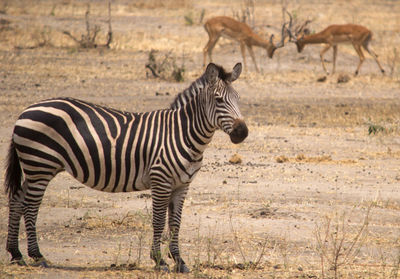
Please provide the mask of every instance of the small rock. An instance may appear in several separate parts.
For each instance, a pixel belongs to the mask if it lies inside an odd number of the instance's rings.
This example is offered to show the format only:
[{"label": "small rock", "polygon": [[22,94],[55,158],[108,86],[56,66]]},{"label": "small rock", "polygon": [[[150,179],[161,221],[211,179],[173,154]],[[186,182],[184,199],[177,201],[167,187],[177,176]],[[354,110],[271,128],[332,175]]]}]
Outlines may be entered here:
[{"label": "small rock", "polygon": [[340,74],[338,77],[337,83],[346,83],[350,81],[350,77],[348,75],[344,74]]},{"label": "small rock", "polygon": [[229,163],[234,164],[238,164],[242,163],[242,159],[241,156],[236,153],[229,159]]}]

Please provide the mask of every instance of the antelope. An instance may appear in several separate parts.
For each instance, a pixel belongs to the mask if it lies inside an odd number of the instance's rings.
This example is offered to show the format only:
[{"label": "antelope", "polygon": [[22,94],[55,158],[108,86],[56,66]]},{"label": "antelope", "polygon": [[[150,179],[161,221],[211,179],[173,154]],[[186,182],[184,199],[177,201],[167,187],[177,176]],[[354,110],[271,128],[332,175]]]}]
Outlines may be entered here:
[{"label": "antelope", "polygon": [[209,39],[203,51],[203,67],[206,65],[207,55],[208,54],[210,62],[212,62],[212,51],[221,36],[227,37],[239,42],[244,65],[245,69],[247,70],[245,54],[246,46],[248,50],[255,66],[256,71],[259,72],[252,47],[255,46],[265,48],[269,58],[272,58],[275,50],[284,46],[286,23],[282,25],[282,35],[281,40],[277,45],[273,41],[273,33],[268,40],[263,38],[254,32],[247,24],[226,16],[219,16],[210,19],[203,25],[208,34]]},{"label": "antelope", "polygon": [[378,56],[369,45],[372,38],[372,32],[364,26],[353,24],[331,25],[320,32],[313,34],[307,34],[305,27],[310,21],[305,22],[304,24],[293,33],[291,23],[292,21],[289,13],[290,18],[289,27],[287,30],[290,38],[289,41],[293,42],[296,44],[299,54],[304,48],[306,44],[327,44],[320,52],[320,57],[323,69],[329,76],[329,73],[326,68],[323,57],[326,52],[332,47],[333,49],[333,64],[332,75],[335,71],[335,67],[338,45],[342,44],[351,43],[359,56],[359,63],[354,75],[358,75],[361,66],[365,59],[362,49],[363,48],[374,58],[383,75],[385,72],[378,60]]}]

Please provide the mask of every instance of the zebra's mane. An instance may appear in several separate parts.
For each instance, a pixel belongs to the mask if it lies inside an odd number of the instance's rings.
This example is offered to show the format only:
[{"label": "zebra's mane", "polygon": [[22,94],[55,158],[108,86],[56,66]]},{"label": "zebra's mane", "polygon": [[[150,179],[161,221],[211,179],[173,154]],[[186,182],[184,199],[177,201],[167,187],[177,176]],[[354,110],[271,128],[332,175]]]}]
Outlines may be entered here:
[{"label": "zebra's mane", "polygon": [[[195,81],[186,89],[182,92],[177,95],[172,103],[171,102],[170,108],[172,109],[176,109],[183,106],[187,103],[188,103],[196,96],[202,92],[206,85],[207,81],[207,80],[204,73],[202,76]],[[231,73],[226,72],[224,68],[223,67],[219,65],[215,65],[217,68],[219,73],[218,76],[220,79],[226,81],[230,79],[231,75]]]}]

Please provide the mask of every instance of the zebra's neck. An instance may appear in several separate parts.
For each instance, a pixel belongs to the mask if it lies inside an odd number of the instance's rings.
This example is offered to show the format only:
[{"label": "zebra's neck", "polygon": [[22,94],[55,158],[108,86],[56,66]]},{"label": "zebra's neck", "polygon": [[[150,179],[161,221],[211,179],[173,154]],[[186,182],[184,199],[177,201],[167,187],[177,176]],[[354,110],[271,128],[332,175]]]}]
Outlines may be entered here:
[{"label": "zebra's neck", "polygon": [[189,87],[182,92],[178,94],[170,106],[171,109],[177,109],[184,106],[204,91],[205,86],[206,82],[204,76],[202,76],[191,84]]},{"label": "zebra's neck", "polygon": [[205,91],[206,81],[204,77],[202,76],[194,82],[185,90],[177,95],[174,101],[171,105],[171,109],[176,111],[179,113],[181,120],[186,119],[186,121],[182,121],[182,127],[183,130],[186,135],[188,140],[195,150],[202,153],[210,142],[216,129],[209,119],[208,115],[210,112],[205,109],[208,101],[209,103],[208,97]]}]

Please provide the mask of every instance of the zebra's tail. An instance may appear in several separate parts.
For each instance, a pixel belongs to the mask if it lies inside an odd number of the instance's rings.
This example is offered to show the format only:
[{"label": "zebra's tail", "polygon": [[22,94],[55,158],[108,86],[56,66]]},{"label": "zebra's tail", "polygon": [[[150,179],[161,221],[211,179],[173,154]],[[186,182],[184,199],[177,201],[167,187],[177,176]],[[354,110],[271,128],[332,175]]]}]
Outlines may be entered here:
[{"label": "zebra's tail", "polygon": [[21,186],[21,182],[22,172],[16,149],[13,142],[12,141],[9,148],[8,155],[6,164],[5,183],[4,181],[6,195],[8,192],[9,198],[10,198],[15,195],[18,191],[22,189]]}]

